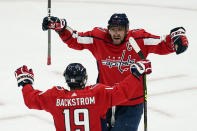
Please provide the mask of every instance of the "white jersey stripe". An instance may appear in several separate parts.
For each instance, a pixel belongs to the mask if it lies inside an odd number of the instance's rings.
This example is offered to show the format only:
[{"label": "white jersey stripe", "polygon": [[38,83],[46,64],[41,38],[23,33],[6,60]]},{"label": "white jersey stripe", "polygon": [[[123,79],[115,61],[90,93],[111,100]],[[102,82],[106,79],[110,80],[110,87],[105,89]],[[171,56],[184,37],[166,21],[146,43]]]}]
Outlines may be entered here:
[{"label": "white jersey stripe", "polygon": [[67,26],[66,29],[71,33],[73,38],[76,38],[78,43],[83,44],[92,44],[93,42],[93,37],[86,36],[88,37],[82,36],[84,37],[79,36],[77,32],[73,32],[73,29]]},{"label": "white jersey stripe", "polygon": [[166,36],[160,36],[160,39],[150,38],[148,38],[144,39],[144,45],[156,45],[160,43],[165,40]]},{"label": "white jersey stripe", "polygon": [[110,90],[114,89],[112,87],[110,88],[106,88],[104,89]]},{"label": "white jersey stripe", "polygon": [[73,33],[73,29],[68,26],[65,28],[72,34]]},{"label": "white jersey stripe", "polygon": [[77,38],[77,42],[83,44],[92,44],[93,42],[93,38],[91,37],[84,37],[78,36]]}]

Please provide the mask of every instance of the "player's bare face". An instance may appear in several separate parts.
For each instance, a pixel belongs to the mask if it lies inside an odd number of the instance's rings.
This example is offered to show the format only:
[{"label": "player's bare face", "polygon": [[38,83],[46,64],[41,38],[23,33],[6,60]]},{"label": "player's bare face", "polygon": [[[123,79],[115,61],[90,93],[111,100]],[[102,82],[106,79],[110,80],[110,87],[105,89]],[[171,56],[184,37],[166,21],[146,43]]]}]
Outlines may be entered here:
[{"label": "player's bare face", "polygon": [[112,40],[115,45],[120,45],[124,39],[127,33],[128,32],[126,28],[122,26],[118,26],[116,27],[110,27],[109,32],[109,33],[111,36]]}]

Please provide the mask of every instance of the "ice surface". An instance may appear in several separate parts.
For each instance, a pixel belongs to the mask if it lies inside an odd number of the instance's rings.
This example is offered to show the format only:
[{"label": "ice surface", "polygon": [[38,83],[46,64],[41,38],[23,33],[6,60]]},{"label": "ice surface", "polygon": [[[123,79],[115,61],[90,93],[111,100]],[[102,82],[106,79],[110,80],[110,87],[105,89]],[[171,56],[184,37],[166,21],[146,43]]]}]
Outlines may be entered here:
[{"label": "ice surface", "polygon": [[[187,51],[180,55],[173,54],[166,56],[160,56],[152,54],[148,57],[152,62],[153,72],[148,78],[148,130],[153,131],[196,131],[197,105],[196,101],[197,97],[197,68],[197,43],[196,35],[197,27],[197,4],[195,0],[156,0],[124,0],[120,1],[116,0],[105,0],[101,1],[91,0],[52,0],[52,15],[67,19],[68,25],[77,30],[82,31],[91,30],[94,26],[106,27],[109,17],[116,12],[125,12],[130,20],[130,28],[144,28],[149,32],[155,34],[168,34],[171,29],[178,26],[182,26],[186,28],[190,45]],[[87,69],[89,77],[89,84],[94,84],[98,74],[95,61],[92,55],[86,50],[79,52],[68,48],[60,39],[55,32],[52,32],[52,65],[47,67],[47,32],[43,32],[41,28],[42,19],[47,15],[47,0],[0,0],[0,23],[1,27],[0,32],[0,58],[1,62],[0,67],[0,81],[1,85],[0,98],[0,131],[10,131],[14,130],[23,131],[41,131],[45,130],[50,131],[55,131],[52,118],[49,114],[43,111],[30,110],[25,107],[20,89],[16,85],[14,74],[15,69],[25,64],[33,68],[35,75],[35,82],[34,86],[36,89],[45,90],[55,85],[65,86],[64,79],[62,73],[67,65],[72,62],[81,62]],[[143,131],[143,118],[140,124],[139,131]]]}]

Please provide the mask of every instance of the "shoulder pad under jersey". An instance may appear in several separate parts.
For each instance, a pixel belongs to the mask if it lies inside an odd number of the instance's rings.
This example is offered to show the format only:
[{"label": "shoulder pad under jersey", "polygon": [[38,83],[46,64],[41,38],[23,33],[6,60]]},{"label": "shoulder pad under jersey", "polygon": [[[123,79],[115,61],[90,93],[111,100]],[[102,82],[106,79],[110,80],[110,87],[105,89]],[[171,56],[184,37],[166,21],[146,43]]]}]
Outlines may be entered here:
[{"label": "shoulder pad under jersey", "polygon": [[131,30],[130,32],[134,38],[140,37],[144,37],[143,36],[145,32],[145,30],[143,29],[133,29],[135,30]]},{"label": "shoulder pad under jersey", "polygon": [[94,29],[95,31],[99,31],[106,32],[106,29],[101,27],[95,27]]}]

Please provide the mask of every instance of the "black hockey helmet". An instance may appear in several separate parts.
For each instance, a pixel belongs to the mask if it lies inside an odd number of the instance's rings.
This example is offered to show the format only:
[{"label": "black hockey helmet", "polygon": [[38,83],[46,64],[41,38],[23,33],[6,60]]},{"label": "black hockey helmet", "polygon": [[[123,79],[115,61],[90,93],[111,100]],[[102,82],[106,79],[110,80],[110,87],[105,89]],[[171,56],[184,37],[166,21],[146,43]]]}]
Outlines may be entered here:
[{"label": "black hockey helmet", "polygon": [[70,88],[84,88],[85,84],[86,84],[87,78],[86,68],[84,68],[82,64],[78,63],[72,63],[70,64],[69,64],[63,74],[63,75],[65,78],[66,82]]},{"label": "black hockey helmet", "polygon": [[117,13],[113,14],[110,18],[108,22],[108,30],[110,27],[117,26],[123,26],[127,28],[129,28],[129,21],[125,13],[119,14],[121,13]]}]

